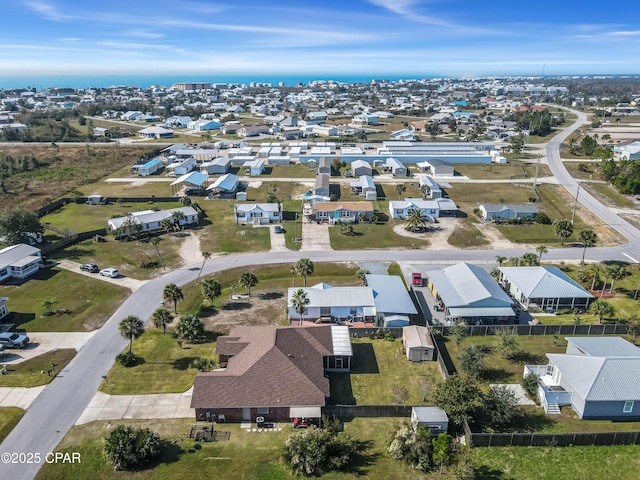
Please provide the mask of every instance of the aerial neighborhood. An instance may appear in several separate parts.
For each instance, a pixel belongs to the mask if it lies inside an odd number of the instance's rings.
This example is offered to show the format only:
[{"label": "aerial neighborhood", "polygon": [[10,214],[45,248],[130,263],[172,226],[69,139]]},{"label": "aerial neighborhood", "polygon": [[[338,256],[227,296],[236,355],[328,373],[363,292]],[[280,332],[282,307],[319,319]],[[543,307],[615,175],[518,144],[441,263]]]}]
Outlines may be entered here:
[{"label": "aerial neighborhood", "polygon": [[[363,84],[321,80],[301,84],[180,82],[169,86],[0,90],[0,439],[5,452],[26,444],[32,425],[51,425],[54,447],[82,454],[82,466],[43,465],[39,478],[109,478],[114,470],[134,470],[145,478],[171,478],[197,471],[208,477],[293,478],[299,475],[339,478],[519,478],[515,458],[533,451],[541,458],[586,449],[603,458],[614,450],[636,464],[640,438],[640,364],[638,300],[640,282],[639,151],[640,82],[630,83],[624,96],[589,77],[497,77],[469,79],[372,80]],[[124,455],[120,447],[132,439],[149,446],[149,454]],[[503,461],[486,477],[487,454]]]}]

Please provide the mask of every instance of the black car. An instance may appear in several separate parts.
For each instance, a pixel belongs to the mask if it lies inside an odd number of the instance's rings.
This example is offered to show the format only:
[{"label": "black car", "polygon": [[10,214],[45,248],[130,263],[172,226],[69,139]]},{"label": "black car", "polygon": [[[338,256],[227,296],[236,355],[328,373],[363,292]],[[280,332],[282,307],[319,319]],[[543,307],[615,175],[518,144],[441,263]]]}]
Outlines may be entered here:
[{"label": "black car", "polygon": [[88,263],[80,265],[80,269],[83,271],[92,272],[90,273],[95,273],[99,272],[99,267],[95,264],[91,263]]}]

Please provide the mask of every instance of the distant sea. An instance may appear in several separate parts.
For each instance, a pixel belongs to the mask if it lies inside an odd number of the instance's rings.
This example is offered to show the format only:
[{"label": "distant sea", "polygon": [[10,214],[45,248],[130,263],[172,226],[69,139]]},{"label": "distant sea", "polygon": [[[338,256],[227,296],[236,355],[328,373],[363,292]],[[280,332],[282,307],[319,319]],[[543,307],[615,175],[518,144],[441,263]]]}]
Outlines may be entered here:
[{"label": "distant sea", "polygon": [[351,75],[310,74],[298,75],[255,74],[229,75],[180,73],[178,74],[162,74],[154,75],[150,74],[134,75],[119,74],[89,75],[78,74],[70,75],[44,75],[40,74],[26,75],[6,75],[0,74],[0,89],[14,89],[30,87],[39,90],[52,87],[69,88],[79,88],[121,86],[135,86],[143,88],[151,86],[170,86],[178,82],[199,82],[248,84],[252,82],[261,83],[269,83],[276,87],[281,81],[286,86],[294,86],[299,83],[306,84],[315,80],[333,80],[348,83],[369,83],[374,79],[381,79],[392,80],[433,78],[433,76],[412,74],[387,76],[373,74]]}]

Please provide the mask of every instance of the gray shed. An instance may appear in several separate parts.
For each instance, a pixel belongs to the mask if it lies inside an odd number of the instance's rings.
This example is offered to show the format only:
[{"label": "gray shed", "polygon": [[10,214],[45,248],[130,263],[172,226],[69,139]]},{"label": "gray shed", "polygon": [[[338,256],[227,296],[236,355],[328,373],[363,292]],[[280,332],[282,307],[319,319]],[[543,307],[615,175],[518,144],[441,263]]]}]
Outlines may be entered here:
[{"label": "gray shed", "polygon": [[413,362],[430,361],[434,361],[434,347],[431,336],[427,327],[413,325],[403,327],[403,343],[406,353],[407,358]]},{"label": "gray shed", "polygon": [[415,431],[419,425],[429,429],[430,433],[436,435],[447,432],[448,428],[448,418],[444,410],[437,407],[412,407],[411,418],[411,423]]}]

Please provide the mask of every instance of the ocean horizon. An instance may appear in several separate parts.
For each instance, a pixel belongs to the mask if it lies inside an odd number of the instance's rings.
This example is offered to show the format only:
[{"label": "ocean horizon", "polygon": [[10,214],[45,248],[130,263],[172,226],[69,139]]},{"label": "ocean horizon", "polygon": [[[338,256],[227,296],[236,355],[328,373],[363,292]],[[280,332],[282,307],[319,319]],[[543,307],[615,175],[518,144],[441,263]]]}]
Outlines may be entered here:
[{"label": "ocean horizon", "polygon": [[402,80],[434,78],[439,76],[409,74],[405,75],[347,74],[311,74],[297,75],[257,74],[253,75],[243,74],[233,75],[203,74],[177,73],[170,74],[50,74],[0,75],[0,89],[9,90],[27,88],[35,88],[39,90],[55,87],[80,89],[87,88],[104,88],[114,86],[136,86],[142,88],[153,86],[169,87],[178,82],[199,82],[248,84],[252,82],[259,83],[268,83],[276,86],[281,82],[286,86],[294,86],[299,83],[306,84],[315,80],[331,80],[348,83],[370,83],[373,79]]}]

